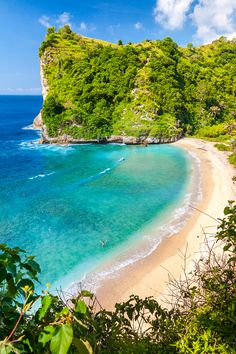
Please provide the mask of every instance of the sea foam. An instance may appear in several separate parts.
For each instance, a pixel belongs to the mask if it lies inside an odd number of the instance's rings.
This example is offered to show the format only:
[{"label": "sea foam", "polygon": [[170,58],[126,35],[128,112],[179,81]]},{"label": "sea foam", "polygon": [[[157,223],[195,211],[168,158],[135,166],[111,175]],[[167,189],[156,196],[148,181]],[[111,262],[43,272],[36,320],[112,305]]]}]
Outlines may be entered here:
[{"label": "sea foam", "polygon": [[29,124],[31,125],[28,125],[22,128],[22,130],[41,130],[39,129],[34,128],[33,124]]},{"label": "sea foam", "polygon": [[30,177],[27,179],[34,180],[32,179],[43,178],[49,176],[55,173],[56,172],[53,172],[45,174],[41,174],[31,177]]}]

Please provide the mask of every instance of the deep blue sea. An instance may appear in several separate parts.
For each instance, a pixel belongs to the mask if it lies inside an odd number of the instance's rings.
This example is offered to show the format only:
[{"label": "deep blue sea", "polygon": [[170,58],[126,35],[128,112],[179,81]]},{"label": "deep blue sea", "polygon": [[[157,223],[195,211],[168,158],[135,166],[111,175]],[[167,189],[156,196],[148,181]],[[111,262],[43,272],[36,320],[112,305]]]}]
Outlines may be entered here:
[{"label": "deep blue sea", "polygon": [[[174,213],[175,208],[184,197],[188,187],[191,161],[182,149],[169,145],[159,145],[146,147],[118,145],[88,145],[54,146],[37,144],[40,132],[30,129],[33,119],[38,113],[42,104],[42,98],[38,96],[0,96],[0,243],[6,243],[11,246],[19,246],[35,256],[41,266],[42,272],[40,279],[44,289],[46,282],[59,284],[67,281],[78,280],[104,260],[114,256],[120,249],[129,247],[132,254],[132,243],[142,238],[142,230],[155,220],[160,223],[166,213]],[[105,241],[105,247],[102,246],[101,240]]]}]

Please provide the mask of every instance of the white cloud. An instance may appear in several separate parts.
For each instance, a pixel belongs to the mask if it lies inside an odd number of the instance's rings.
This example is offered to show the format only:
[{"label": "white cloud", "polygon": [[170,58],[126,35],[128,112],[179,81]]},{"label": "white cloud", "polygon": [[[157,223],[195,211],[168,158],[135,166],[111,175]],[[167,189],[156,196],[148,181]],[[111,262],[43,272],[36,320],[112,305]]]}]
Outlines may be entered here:
[{"label": "white cloud", "polygon": [[47,16],[43,15],[39,18],[39,23],[44,26],[48,28],[49,27],[51,27],[50,20],[51,19]]},{"label": "white cloud", "polygon": [[225,35],[229,40],[236,39],[236,30],[235,32],[228,34],[226,33]]},{"label": "white cloud", "polygon": [[202,42],[208,43],[217,38],[223,35],[231,39],[235,37],[236,31],[236,23],[235,19],[236,11],[236,0],[200,0],[198,4],[195,7],[190,17],[197,29],[195,36],[197,38]]},{"label": "white cloud", "polygon": [[157,0],[155,9],[154,10],[155,21],[163,26],[164,28],[172,30],[177,29],[181,29],[186,19],[191,20],[193,25],[197,28],[194,37],[200,41],[198,42],[208,43],[221,36],[224,36],[231,39],[236,37],[236,0]]},{"label": "white cloud", "polygon": [[74,20],[72,25],[71,19],[74,17],[68,12],[64,12],[56,16],[52,16],[52,18],[49,17],[44,15],[40,17],[39,21],[43,26],[48,27],[54,26],[57,25],[60,27],[67,25],[74,28],[76,31],[84,33],[90,33],[97,29],[96,28],[93,24],[89,23],[85,23],[84,21],[80,22],[76,27]]},{"label": "white cloud", "polygon": [[186,15],[190,9],[191,4],[194,0],[157,0],[155,9],[154,10],[155,21],[161,24],[164,28],[173,30],[176,29],[181,29],[186,19]]},{"label": "white cloud", "polygon": [[139,30],[143,28],[143,24],[140,22],[138,22],[134,24],[135,29]]},{"label": "white cloud", "polygon": [[79,25],[78,30],[78,32],[86,33],[90,33],[94,31],[95,29],[96,31],[96,27],[92,24],[89,24],[82,21]]},{"label": "white cloud", "polygon": [[71,14],[68,12],[63,12],[63,13],[59,15],[56,22],[60,25],[62,26],[67,25],[71,25],[70,22],[71,18]]},{"label": "white cloud", "polygon": [[19,87],[15,88],[12,88],[0,89],[0,93],[17,94],[41,94],[41,89],[40,87],[36,87],[26,88]]},{"label": "white cloud", "polygon": [[80,31],[87,31],[88,27],[88,26],[85,22],[81,22],[79,28]]}]

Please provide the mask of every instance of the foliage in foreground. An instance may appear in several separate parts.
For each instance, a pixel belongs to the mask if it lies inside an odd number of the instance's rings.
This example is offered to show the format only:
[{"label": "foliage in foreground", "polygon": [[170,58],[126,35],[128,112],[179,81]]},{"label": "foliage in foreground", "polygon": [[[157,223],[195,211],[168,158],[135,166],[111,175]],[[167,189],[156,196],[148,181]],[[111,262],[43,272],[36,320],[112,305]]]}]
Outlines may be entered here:
[{"label": "foliage in foreground", "polygon": [[[35,294],[34,288],[38,273],[40,269],[33,257],[29,257],[19,248],[12,249],[4,245],[0,245],[0,353],[50,353],[55,354],[78,353],[83,354],[102,353],[107,354],[122,353],[161,353],[165,354],[174,353],[210,353],[219,354],[236,353],[236,284],[235,280],[236,242],[236,205],[231,201],[224,211],[225,217],[221,220],[216,237],[217,242],[223,242],[223,254],[220,258],[208,243],[208,252],[196,265],[194,272],[187,274],[186,279],[179,281],[172,279],[170,286],[171,296],[168,309],[163,308],[152,298],[147,298],[143,300],[133,294],[127,302],[116,305],[115,309],[112,313],[96,307],[97,303],[93,295],[87,291],[83,291],[78,294],[77,298],[66,300],[62,294],[55,296],[46,291],[40,296]],[[34,310],[36,302],[38,310]]]},{"label": "foliage in foreground", "polygon": [[189,134],[197,134],[201,137],[226,140],[235,133],[236,120],[235,90],[236,44],[235,40],[230,41],[223,37],[210,44],[196,48],[191,45],[186,48],[179,47],[170,37],[160,40],[146,40],[138,44],[117,45],[110,43],[84,37],[72,32],[68,25],[57,31],[53,28],[49,28],[45,40],[42,44],[39,52],[43,65],[43,69],[49,88],[49,93],[43,105],[43,120],[47,127],[47,131],[50,137],[66,134],[74,138],[97,139],[102,139],[113,134],[140,137],[170,138],[185,132]]}]

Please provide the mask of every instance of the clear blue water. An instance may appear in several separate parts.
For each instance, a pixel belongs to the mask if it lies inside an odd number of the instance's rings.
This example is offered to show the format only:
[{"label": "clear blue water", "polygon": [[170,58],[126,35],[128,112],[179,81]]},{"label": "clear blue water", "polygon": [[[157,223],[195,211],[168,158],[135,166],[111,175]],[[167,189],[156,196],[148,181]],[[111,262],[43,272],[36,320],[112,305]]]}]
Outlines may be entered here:
[{"label": "clear blue water", "polygon": [[[189,177],[189,161],[184,151],[171,145],[160,145],[147,147],[114,145],[52,146],[35,144],[40,132],[21,128],[31,124],[42,105],[42,98],[38,96],[0,96],[0,243],[7,243],[11,246],[19,246],[36,256],[42,270],[40,278],[44,287],[47,282],[58,282],[77,268],[76,278],[80,279],[91,267],[102,260],[104,256],[126,242],[132,235],[169,210],[173,209],[176,204],[185,195]],[[100,240],[107,240],[106,246],[102,247]]]}]

